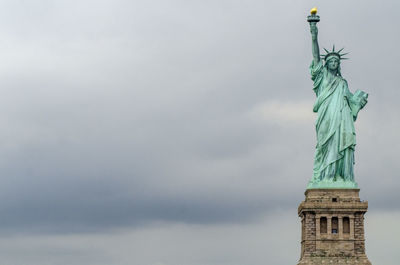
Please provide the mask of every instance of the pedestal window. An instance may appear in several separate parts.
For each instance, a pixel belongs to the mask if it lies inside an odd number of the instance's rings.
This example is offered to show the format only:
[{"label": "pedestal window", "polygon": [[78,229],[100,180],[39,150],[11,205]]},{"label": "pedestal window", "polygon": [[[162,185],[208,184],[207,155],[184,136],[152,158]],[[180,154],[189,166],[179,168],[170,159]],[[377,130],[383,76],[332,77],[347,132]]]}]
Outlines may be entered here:
[{"label": "pedestal window", "polygon": [[325,217],[321,217],[320,220],[320,233],[322,234],[326,234],[327,232],[327,218]]},{"label": "pedestal window", "polygon": [[336,217],[332,217],[332,234],[338,234],[338,218]]},{"label": "pedestal window", "polygon": [[350,218],[348,217],[343,217],[343,234],[350,234]]}]

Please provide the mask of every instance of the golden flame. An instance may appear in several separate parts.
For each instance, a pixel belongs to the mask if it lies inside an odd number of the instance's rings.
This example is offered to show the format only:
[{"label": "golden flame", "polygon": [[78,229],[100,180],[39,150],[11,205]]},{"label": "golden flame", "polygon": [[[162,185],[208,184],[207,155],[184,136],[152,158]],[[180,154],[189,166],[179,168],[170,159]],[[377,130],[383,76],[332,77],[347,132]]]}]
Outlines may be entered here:
[{"label": "golden flame", "polygon": [[311,15],[315,15],[317,12],[317,8],[315,7],[310,10]]}]

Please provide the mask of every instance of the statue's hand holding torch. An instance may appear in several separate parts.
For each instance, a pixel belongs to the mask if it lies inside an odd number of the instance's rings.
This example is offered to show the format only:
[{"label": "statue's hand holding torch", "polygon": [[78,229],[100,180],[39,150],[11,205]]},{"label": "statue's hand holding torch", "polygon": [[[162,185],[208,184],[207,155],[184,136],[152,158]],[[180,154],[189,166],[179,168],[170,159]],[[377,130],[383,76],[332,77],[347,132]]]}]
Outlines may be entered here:
[{"label": "statue's hand holding torch", "polygon": [[311,34],[313,39],[317,39],[318,29],[316,25],[320,20],[320,18],[317,14],[317,8],[315,7],[313,8],[312,8],[310,12],[312,14],[307,17],[307,20],[310,24],[310,28]]}]

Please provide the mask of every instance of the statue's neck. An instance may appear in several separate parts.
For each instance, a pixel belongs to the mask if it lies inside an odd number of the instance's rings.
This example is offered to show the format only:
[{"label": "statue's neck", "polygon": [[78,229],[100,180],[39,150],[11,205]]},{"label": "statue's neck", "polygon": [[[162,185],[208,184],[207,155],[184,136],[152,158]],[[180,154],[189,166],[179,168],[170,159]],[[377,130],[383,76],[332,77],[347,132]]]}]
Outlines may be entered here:
[{"label": "statue's neck", "polygon": [[328,73],[329,73],[334,76],[337,76],[338,70],[337,72],[337,68],[336,70],[332,70],[328,69]]},{"label": "statue's neck", "polygon": [[328,69],[326,77],[328,82],[331,82],[336,79],[337,75],[338,71],[337,73],[337,70],[333,70],[333,71]]}]

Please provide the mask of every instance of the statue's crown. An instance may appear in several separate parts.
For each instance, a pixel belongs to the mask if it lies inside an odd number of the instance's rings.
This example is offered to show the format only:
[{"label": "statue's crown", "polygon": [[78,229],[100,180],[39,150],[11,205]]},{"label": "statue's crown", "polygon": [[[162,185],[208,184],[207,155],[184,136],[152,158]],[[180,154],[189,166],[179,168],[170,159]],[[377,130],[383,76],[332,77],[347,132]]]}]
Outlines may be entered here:
[{"label": "statue's crown", "polygon": [[322,48],[325,50],[326,54],[320,56],[326,61],[327,61],[329,57],[335,57],[340,60],[345,60],[350,58],[344,58],[343,56],[348,54],[349,53],[345,53],[341,54],[341,52],[344,48],[341,49],[337,51],[335,51],[335,45],[333,45],[333,47],[332,51],[326,50],[328,49]]}]

